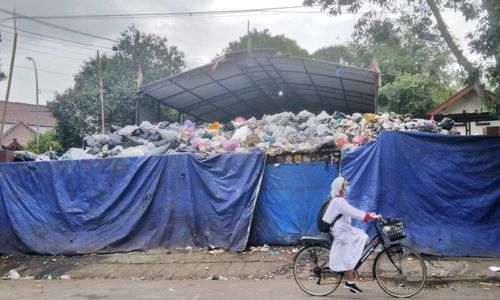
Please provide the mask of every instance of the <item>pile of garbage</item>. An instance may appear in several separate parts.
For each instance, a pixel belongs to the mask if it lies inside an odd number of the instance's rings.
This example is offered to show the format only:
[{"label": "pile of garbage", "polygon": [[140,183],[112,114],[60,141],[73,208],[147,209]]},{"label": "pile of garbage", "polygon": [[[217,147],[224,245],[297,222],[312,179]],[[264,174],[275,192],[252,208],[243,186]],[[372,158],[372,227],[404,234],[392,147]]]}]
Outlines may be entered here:
[{"label": "pile of garbage", "polygon": [[152,155],[186,152],[190,152],[205,156],[216,153],[247,151],[251,149],[259,149],[272,156],[288,153],[313,153],[323,150],[335,149],[350,150],[376,139],[382,130],[423,131],[445,134],[454,134],[453,128],[454,122],[447,117],[439,123],[432,120],[415,119],[410,115],[399,115],[394,113],[366,114],[356,113],[349,115],[337,112],[330,115],[324,111],[316,115],[306,110],[297,114],[286,112],[273,115],[265,115],[260,119],[238,117],[226,124],[216,122],[197,125],[188,119],[183,124],[164,122],[155,124],[145,121],[138,126],[132,125],[121,128],[112,125],[109,134],[100,134],[84,137],[84,149],[72,149],[60,158],[63,159]]},{"label": "pile of garbage", "polygon": [[[145,121],[138,126],[132,125],[123,127],[111,126],[108,134],[89,135],[84,138],[82,148],[73,148],[60,157],[55,158],[48,154],[40,156],[37,160],[58,159],[62,160],[79,159],[90,159],[104,157],[118,157],[167,154],[182,152],[189,152],[204,156],[216,153],[248,151],[252,149],[259,149],[272,157],[279,155],[294,153],[313,153],[354,149],[368,142],[376,139],[382,130],[423,131],[445,134],[455,134],[453,120],[446,118],[439,123],[432,120],[415,119],[410,115],[399,115],[394,113],[366,114],[356,113],[349,115],[338,112],[329,114],[324,111],[316,115],[306,110],[297,114],[286,112],[273,115],[264,115],[261,119],[237,117],[232,121],[224,124],[218,122],[197,124],[189,120],[179,123],[162,122],[155,124]],[[33,160],[33,156],[23,152],[18,155],[21,160]]]}]

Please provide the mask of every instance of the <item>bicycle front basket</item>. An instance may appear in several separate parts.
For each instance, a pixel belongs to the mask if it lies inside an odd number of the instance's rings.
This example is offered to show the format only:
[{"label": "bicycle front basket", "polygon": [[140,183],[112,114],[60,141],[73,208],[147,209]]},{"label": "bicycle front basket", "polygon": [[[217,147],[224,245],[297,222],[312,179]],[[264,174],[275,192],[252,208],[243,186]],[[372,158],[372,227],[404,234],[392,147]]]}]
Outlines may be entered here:
[{"label": "bicycle front basket", "polygon": [[403,221],[400,219],[389,219],[384,225],[384,231],[388,236],[391,242],[392,242],[403,239],[406,237]]}]

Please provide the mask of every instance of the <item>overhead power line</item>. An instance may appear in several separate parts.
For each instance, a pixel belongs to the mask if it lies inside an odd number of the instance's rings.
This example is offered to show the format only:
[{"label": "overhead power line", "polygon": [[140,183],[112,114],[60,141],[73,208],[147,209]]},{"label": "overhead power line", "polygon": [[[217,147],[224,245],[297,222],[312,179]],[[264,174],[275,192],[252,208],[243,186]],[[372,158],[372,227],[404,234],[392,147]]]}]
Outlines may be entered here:
[{"label": "overhead power line", "polygon": [[304,8],[304,6],[284,6],[280,7],[256,8],[248,9],[226,10],[196,11],[178,12],[143,13],[137,13],[115,14],[97,14],[75,15],[63,15],[41,16],[22,16],[18,14],[20,18],[51,19],[90,19],[113,18],[120,18],[143,17],[162,17],[185,16],[213,15],[216,14],[232,14],[258,12],[264,12],[280,10],[291,9]]},{"label": "overhead power line", "polygon": [[[24,42],[25,41],[17,41],[17,43],[22,45],[35,47],[37,48],[41,48],[63,52],[72,53],[72,54],[83,55],[87,56],[91,54],[87,53],[75,51],[59,48],[42,45]],[[13,40],[9,38],[4,38],[1,39],[4,41],[12,42]],[[84,48],[81,49],[87,49],[94,52],[96,51],[94,49]],[[71,44],[67,46],[73,47]],[[68,44],[62,44],[61,42],[61,45],[66,45]],[[79,48],[81,47],[76,46]]]},{"label": "overhead power line", "polygon": [[[37,36],[39,36],[51,39],[67,42],[82,45],[109,50],[112,47],[108,47],[99,45],[95,45],[67,39],[56,37],[51,36],[38,33],[25,30],[18,28],[17,29],[18,31]],[[0,27],[3,27],[8,28],[13,30],[14,28],[6,25],[0,24]]]},{"label": "overhead power line", "polygon": [[[58,40],[54,40],[50,38],[47,38],[39,36],[38,34],[23,33],[17,35],[36,39],[42,41],[52,43],[57,45],[61,45],[69,47],[81,49],[90,51],[95,52],[96,48],[96,46],[94,45],[88,46],[77,44],[74,43],[74,41],[68,42],[63,42]],[[6,30],[1,33],[5,33],[9,34],[14,35],[13,29],[4,29]],[[64,51],[68,51],[70,50],[66,50]],[[1,23],[0,26],[2,26]],[[22,40],[21,43],[23,43]],[[19,32],[19,27],[18,30]],[[11,31],[6,31],[9,30]]]},{"label": "overhead power line", "polygon": [[84,32],[63,26],[62,26],[44,21],[40,20],[37,18],[24,15],[8,10],[1,8],[0,7],[0,12],[3,12],[7,14],[15,15],[16,18],[21,18],[25,19],[47,26],[59,29],[65,31],[86,36],[98,39],[114,42],[116,42],[116,40]]},{"label": "overhead power line", "polygon": [[[37,71],[47,73],[58,75],[70,77],[73,77],[73,75],[52,71],[42,69],[38,69],[37,67]],[[32,71],[34,69],[31,67],[22,66],[18,65],[14,65],[15,68],[20,68],[30,70]]]},{"label": "overhead power line", "polygon": [[[25,51],[33,52],[56,57],[60,58],[73,60],[76,61],[83,62],[83,59],[81,58],[72,57],[60,55],[58,54],[50,53],[42,51],[35,50],[21,47],[17,47],[17,49]],[[12,47],[1,45],[0,46],[1,47],[2,47],[10,49]]]}]

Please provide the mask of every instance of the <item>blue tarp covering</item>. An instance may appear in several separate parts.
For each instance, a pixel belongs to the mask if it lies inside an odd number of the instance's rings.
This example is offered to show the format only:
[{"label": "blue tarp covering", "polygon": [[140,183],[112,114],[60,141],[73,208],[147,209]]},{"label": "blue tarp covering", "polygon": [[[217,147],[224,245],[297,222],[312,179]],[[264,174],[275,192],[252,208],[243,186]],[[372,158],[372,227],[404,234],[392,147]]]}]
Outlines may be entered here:
[{"label": "blue tarp covering", "polygon": [[205,247],[210,245],[228,248],[234,251],[239,251],[245,248],[261,179],[265,164],[265,155],[260,152],[224,154],[204,159],[188,154],[178,154],[158,156],[68,161],[0,164],[0,253],[29,253],[64,254],[117,252],[144,249],[182,247],[186,246]]},{"label": "blue tarp covering", "polygon": [[500,138],[480,136],[452,136],[420,133],[382,132],[378,140],[347,154],[343,161],[343,175],[351,181],[351,201],[357,206],[367,210],[375,211],[387,216],[402,217],[407,229],[406,243],[424,253],[455,256],[500,256]]},{"label": "blue tarp covering", "polygon": [[303,236],[315,236],[319,235],[317,228],[317,214],[321,204],[326,198],[330,191],[331,182],[337,175],[338,170],[337,165],[328,164],[324,162],[316,162],[312,163],[267,165],[265,171],[262,186],[257,203],[250,239],[251,244],[260,245],[264,244],[279,245],[288,245],[296,243]]}]

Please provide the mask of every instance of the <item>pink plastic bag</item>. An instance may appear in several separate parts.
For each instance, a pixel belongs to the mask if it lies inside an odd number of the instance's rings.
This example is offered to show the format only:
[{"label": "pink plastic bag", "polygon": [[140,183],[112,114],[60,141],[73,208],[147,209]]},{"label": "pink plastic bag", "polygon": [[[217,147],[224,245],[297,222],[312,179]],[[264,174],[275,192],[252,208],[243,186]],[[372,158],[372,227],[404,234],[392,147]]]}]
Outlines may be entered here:
[{"label": "pink plastic bag", "polygon": [[222,146],[224,150],[224,151],[228,152],[232,152],[236,150],[236,149],[239,145],[238,141],[234,140],[231,140],[224,142]]},{"label": "pink plastic bag", "polygon": [[367,142],[368,142],[369,138],[367,136],[361,135],[357,135],[359,136],[355,136],[352,140],[353,143],[358,145],[363,144]]}]

